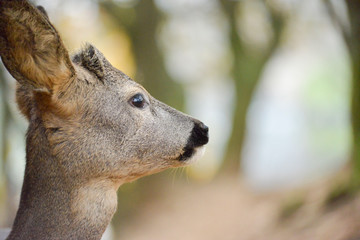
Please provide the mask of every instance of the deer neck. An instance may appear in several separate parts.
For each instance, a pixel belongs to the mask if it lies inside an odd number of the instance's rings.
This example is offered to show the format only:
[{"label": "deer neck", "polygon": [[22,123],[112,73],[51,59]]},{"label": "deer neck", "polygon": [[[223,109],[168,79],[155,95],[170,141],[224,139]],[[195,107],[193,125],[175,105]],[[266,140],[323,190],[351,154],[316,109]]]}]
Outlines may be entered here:
[{"label": "deer neck", "polygon": [[[100,239],[116,210],[117,204],[117,197],[116,192],[121,183],[108,179],[98,179],[92,180],[68,178],[59,165],[59,161],[49,154],[49,145],[44,135],[34,135],[30,126],[28,133],[27,142],[27,157],[25,173],[21,196],[20,205],[14,223],[13,228],[8,238],[9,239]],[[36,130],[45,130],[41,126]],[[35,143],[33,136],[37,136]]]}]

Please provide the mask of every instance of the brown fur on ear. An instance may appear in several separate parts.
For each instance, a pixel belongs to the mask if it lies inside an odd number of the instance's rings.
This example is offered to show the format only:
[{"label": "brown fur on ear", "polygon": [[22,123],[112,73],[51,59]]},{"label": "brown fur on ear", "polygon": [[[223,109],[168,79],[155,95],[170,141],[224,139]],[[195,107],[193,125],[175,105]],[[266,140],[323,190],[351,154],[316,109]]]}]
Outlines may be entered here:
[{"label": "brown fur on ear", "polygon": [[104,76],[104,67],[102,62],[98,55],[98,51],[95,47],[90,44],[87,43],[83,49],[73,57],[73,61],[78,64],[82,65],[85,68],[91,72],[95,74],[98,79],[102,80]]},{"label": "brown fur on ear", "polygon": [[29,87],[17,83],[16,90],[16,100],[18,107],[23,115],[27,118],[28,122],[30,120],[31,116],[31,112],[33,105],[33,90],[28,88]]},{"label": "brown fur on ear", "polygon": [[48,15],[44,7],[43,7],[39,5],[38,7],[37,5],[37,9],[48,19],[49,19]]},{"label": "brown fur on ear", "polygon": [[37,9],[43,14],[44,14],[47,19],[49,19],[49,16],[48,16],[46,11],[44,7],[42,6],[36,6]]},{"label": "brown fur on ear", "polygon": [[0,54],[4,64],[14,78],[21,84],[39,90],[44,90],[51,93],[66,82],[73,78],[75,71],[70,59],[68,53],[63,44],[61,39],[56,30],[51,24],[45,14],[33,6],[25,0],[0,0]]}]

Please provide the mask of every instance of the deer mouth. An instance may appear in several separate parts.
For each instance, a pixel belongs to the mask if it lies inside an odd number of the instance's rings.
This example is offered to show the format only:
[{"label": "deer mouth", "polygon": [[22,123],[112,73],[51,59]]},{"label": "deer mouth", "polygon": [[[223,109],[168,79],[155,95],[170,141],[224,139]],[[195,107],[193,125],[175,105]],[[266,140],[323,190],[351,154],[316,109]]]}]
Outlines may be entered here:
[{"label": "deer mouth", "polygon": [[202,146],[200,147],[189,149],[184,150],[184,151],[178,158],[179,161],[184,162],[193,162],[197,160],[202,157],[205,151],[205,146]]},{"label": "deer mouth", "polygon": [[201,149],[204,149],[204,145],[208,143],[209,139],[208,131],[208,127],[202,123],[200,121],[199,123],[195,123],[187,142],[186,146],[183,148],[183,152],[178,158],[179,161],[185,161],[189,159],[194,157],[194,155],[199,155],[198,153],[205,152]]},{"label": "deer mouth", "polygon": [[195,149],[193,148],[186,147],[183,149],[183,153],[181,154],[180,155],[178,158],[179,161],[184,161],[192,157],[194,154]]}]

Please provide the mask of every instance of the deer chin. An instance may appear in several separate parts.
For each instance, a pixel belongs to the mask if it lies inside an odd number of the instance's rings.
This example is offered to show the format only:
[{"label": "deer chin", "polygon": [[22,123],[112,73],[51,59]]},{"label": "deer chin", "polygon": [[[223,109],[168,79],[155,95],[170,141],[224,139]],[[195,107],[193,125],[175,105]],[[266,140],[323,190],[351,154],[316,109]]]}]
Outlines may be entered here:
[{"label": "deer chin", "polygon": [[189,164],[191,164],[199,160],[204,155],[206,148],[205,146],[200,146],[202,147],[195,148],[194,151],[193,155],[188,159],[185,161]]},{"label": "deer chin", "polygon": [[187,164],[190,164],[196,161],[201,158],[204,154],[206,148],[205,146],[201,146],[199,147],[193,148],[189,148],[185,147],[184,150],[184,151],[178,158],[178,160]]}]

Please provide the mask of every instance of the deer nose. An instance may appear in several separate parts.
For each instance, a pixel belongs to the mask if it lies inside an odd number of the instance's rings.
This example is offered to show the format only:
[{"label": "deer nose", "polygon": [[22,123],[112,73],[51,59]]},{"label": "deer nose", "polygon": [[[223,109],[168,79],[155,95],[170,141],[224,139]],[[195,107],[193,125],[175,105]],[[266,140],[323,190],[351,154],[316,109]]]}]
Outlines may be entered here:
[{"label": "deer nose", "polygon": [[200,122],[196,122],[194,126],[193,133],[193,139],[195,146],[201,146],[207,144],[209,140],[209,129],[204,123]]},{"label": "deer nose", "polygon": [[198,126],[205,136],[206,135],[208,138],[208,133],[209,129],[208,126],[207,126],[202,122],[201,121],[198,125]]}]

